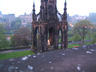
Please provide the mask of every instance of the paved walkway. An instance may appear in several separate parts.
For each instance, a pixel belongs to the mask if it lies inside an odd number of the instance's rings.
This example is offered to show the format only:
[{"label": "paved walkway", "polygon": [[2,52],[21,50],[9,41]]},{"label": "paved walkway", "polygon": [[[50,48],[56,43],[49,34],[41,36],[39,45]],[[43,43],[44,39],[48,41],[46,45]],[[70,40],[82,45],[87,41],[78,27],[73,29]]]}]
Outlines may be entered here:
[{"label": "paved walkway", "polygon": [[39,53],[36,55],[32,55],[32,56],[30,55],[23,57],[12,59],[1,61],[0,62],[0,72],[96,72],[96,45],[92,45],[90,46],[84,46],[81,48],[75,48],[63,50],[59,50],[53,51],[42,53],[41,54]]}]

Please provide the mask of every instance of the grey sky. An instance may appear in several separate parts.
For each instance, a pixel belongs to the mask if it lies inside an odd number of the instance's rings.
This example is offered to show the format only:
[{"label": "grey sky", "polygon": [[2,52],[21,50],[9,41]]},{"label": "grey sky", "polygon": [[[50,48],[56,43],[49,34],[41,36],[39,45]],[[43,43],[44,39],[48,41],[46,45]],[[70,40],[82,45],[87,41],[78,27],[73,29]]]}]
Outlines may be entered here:
[{"label": "grey sky", "polygon": [[[3,14],[7,14],[12,13],[16,14],[16,16],[21,15],[19,14],[24,14],[24,12],[29,13],[31,13],[32,10],[33,0],[0,0],[0,11],[4,12],[3,13]],[[77,14],[82,15],[87,15],[91,12],[96,12],[96,0],[67,0],[67,7],[68,9],[67,10],[70,16],[71,15]],[[64,0],[57,0],[57,7],[59,12],[62,13],[63,13],[64,4]],[[36,13],[38,13],[40,8],[39,5],[40,7],[40,0],[35,0],[36,6]]]}]

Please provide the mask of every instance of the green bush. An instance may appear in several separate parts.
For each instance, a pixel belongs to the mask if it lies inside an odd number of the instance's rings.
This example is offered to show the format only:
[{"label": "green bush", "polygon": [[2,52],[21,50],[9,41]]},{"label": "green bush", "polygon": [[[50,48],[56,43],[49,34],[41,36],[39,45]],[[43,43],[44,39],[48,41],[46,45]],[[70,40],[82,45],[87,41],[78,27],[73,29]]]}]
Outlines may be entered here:
[{"label": "green bush", "polygon": [[80,36],[78,34],[74,34],[70,39],[70,41],[77,41],[81,40]]},{"label": "green bush", "polygon": [[95,31],[92,35],[92,42],[91,40],[92,44],[96,43],[96,33]]},{"label": "green bush", "polygon": [[9,47],[9,43],[7,39],[7,35],[6,37],[5,32],[6,32],[2,24],[0,24],[0,49],[3,48],[4,49],[8,47]]}]

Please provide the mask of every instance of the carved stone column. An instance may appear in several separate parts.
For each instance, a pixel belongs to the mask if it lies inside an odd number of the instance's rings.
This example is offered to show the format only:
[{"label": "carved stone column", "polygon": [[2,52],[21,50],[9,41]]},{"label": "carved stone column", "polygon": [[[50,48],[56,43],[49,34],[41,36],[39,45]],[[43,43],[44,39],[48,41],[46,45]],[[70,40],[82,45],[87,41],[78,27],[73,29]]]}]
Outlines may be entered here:
[{"label": "carved stone column", "polygon": [[65,24],[64,36],[64,48],[68,48],[68,33],[67,35],[68,30],[67,21]]},{"label": "carved stone column", "polygon": [[54,41],[54,49],[58,49],[58,30],[55,30]]}]

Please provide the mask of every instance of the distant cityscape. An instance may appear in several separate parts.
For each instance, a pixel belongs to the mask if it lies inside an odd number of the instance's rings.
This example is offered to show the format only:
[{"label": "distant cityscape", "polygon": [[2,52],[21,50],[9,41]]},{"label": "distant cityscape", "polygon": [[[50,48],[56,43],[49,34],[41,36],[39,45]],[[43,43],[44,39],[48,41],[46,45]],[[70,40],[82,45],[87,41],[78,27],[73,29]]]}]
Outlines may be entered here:
[{"label": "distant cityscape", "polygon": [[[25,14],[20,15],[17,17],[16,18],[15,14],[3,14],[0,10],[0,24],[4,24],[8,26],[9,26],[9,28],[13,26],[14,26],[13,23],[16,24],[13,22],[18,22],[19,21],[21,23],[20,26],[24,26],[25,27],[31,25],[32,21],[32,13],[28,14],[24,13]],[[89,16],[82,16],[78,15],[70,16],[68,13],[67,19],[68,17],[68,22],[71,27],[73,27],[75,23],[81,20],[87,19],[88,20],[93,24],[96,24],[96,13],[90,13]]]},{"label": "distant cityscape", "polygon": [[16,18],[15,14],[3,14],[0,10],[0,24],[3,24],[1,23],[6,24],[7,23],[8,24],[12,24],[10,23],[18,19],[21,20],[21,24],[24,26],[26,26],[28,24],[32,23],[32,14],[31,13],[29,14],[24,13],[24,14],[17,17]]}]

